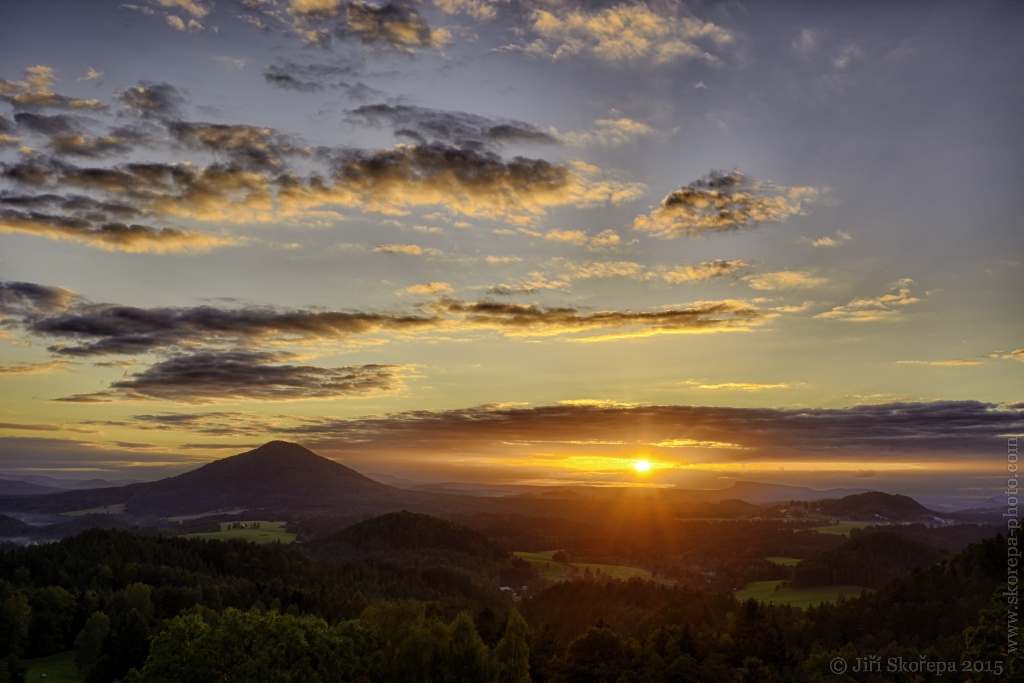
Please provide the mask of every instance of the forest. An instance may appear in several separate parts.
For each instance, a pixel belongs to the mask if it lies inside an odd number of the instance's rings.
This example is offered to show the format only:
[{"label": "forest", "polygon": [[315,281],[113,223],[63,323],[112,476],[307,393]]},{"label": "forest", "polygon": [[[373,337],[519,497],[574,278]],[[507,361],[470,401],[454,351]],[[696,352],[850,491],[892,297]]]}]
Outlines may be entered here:
[{"label": "forest", "polygon": [[[456,521],[399,511],[326,532],[326,524],[311,524],[319,535],[291,546],[175,537],[165,531],[88,530],[60,541],[0,552],[0,681],[24,681],[24,661],[71,650],[80,676],[86,683],[168,681],[523,682],[554,683],[931,680],[928,672],[886,672],[885,661],[956,663],[941,680],[1020,680],[1024,673],[1020,653],[1007,653],[1006,538],[994,534],[951,553],[923,543],[921,537],[959,535],[911,526],[919,541],[886,532],[859,534],[854,538],[802,533],[773,521],[686,522],[675,544],[692,550],[689,566],[717,566],[722,572],[663,570],[684,579],[658,582],[587,575],[556,583],[542,581],[533,568],[509,553],[508,538],[519,528],[540,529],[519,519],[479,518],[475,530]],[[850,579],[878,590],[805,609],[763,601],[737,600],[725,585],[759,573],[781,573],[795,582],[814,582],[816,574],[861,571]],[[656,534],[640,534],[634,544],[582,535],[562,552],[591,558],[652,556]],[[805,570],[795,571],[752,559],[784,551],[815,555]],[[879,672],[834,674],[828,666],[837,656],[850,664],[874,656],[883,658]],[[565,542],[568,530],[553,523],[543,532]],[[964,671],[972,663],[989,662],[988,669]]]}]

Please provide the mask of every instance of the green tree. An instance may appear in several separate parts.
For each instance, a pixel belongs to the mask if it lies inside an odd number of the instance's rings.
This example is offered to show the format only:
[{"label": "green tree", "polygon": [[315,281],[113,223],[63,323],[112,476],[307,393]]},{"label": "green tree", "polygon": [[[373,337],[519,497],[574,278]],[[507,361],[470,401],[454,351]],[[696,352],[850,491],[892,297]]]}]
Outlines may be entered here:
[{"label": "green tree", "polygon": [[298,617],[254,610],[243,612],[230,608],[209,623],[196,613],[178,616],[170,622],[167,629],[155,638],[141,673],[140,683],[216,683],[222,681],[237,683],[315,683],[326,681],[343,683],[354,679],[356,658],[351,640],[328,628],[323,620],[310,616]]},{"label": "green tree", "polygon": [[509,616],[504,635],[498,643],[493,653],[495,683],[530,683],[529,666],[529,648],[528,644],[529,630],[528,625],[518,611],[514,610]]},{"label": "green tree", "polygon": [[456,618],[451,626],[449,649],[446,659],[446,680],[450,683],[476,683],[487,680],[490,651],[483,642],[470,615],[463,611]]},{"label": "green tree", "polygon": [[101,655],[103,643],[110,630],[110,619],[103,611],[96,611],[88,619],[76,638],[74,643],[75,657],[75,664],[79,673],[84,676],[89,670],[93,668]]},{"label": "green tree", "polygon": [[69,592],[60,586],[48,586],[33,590],[28,597],[32,609],[28,652],[29,656],[44,656],[58,652],[66,648],[70,628],[75,611],[75,597]]},{"label": "green tree", "polygon": [[24,654],[32,621],[32,610],[27,597],[24,593],[20,591],[11,595],[0,601],[0,652],[10,652],[20,655]]}]

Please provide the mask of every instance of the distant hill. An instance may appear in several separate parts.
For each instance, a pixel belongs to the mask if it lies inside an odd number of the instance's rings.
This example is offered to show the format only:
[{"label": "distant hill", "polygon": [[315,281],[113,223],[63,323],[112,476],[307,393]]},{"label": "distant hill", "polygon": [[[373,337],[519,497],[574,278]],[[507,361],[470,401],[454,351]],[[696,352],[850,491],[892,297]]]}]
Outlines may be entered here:
[{"label": "distant hill", "polygon": [[730,486],[714,492],[701,492],[707,494],[713,494],[709,499],[718,502],[733,499],[757,504],[772,503],[781,503],[789,501],[819,501],[846,497],[870,492],[868,488],[830,488],[826,490],[820,490],[803,486],[794,486],[778,483],[762,483],[758,481],[736,481]]},{"label": "distant hill", "polygon": [[778,506],[781,513],[783,506],[788,511],[803,514],[817,514],[849,520],[910,523],[924,522],[933,523],[940,519],[937,513],[925,507],[913,499],[902,495],[873,491],[846,496],[835,500],[825,500],[804,502],[782,506]]},{"label": "distant hill", "polygon": [[16,496],[41,495],[58,492],[62,489],[30,483],[24,481],[0,479],[0,496]]},{"label": "distant hill", "polygon": [[108,480],[99,478],[87,479],[69,479],[40,475],[6,474],[0,473],[0,479],[18,481],[58,490],[77,490],[114,487],[127,485],[141,482],[143,480]]},{"label": "distant hill", "polygon": [[186,473],[157,481],[116,487],[75,491],[19,498],[8,498],[0,503],[0,509],[28,512],[64,512],[99,509],[124,504],[124,513],[134,517],[158,517],[179,516],[235,509],[279,511],[341,510],[351,513],[381,513],[407,508],[435,508],[441,495],[400,490],[375,481],[330,459],[322,457],[297,444],[281,441],[272,441],[254,450],[217,460]]}]

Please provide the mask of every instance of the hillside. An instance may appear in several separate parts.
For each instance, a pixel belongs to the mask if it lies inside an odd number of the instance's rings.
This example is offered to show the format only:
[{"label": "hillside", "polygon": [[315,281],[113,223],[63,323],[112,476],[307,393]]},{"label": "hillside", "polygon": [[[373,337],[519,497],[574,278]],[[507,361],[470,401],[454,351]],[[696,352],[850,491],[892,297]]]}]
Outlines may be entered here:
[{"label": "hillside", "polygon": [[932,546],[890,532],[877,532],[858,537],[801,562],[794,567],[791,585],[798,588],[843,584],[880,588],[885,583],[918,567],[926,568],[940,562],[945,556],[944,552]]},{"label": "hillside", "polygon": [[217,460],[187,473],[153,482],[134,484],[113,488],[94,489],[18,498],[6,498],[0,509],[25,512],[67,512],[123,505],[125,514],[136,517],[161,517],[196,514],[234,509],[299,511],[306,510],[342,510],[355,513],[379,513],[410,507],[428,507],[441,496],[400,490],[374,481],[332,460],[320,456],[297,444],[281,441],[273,441],[251,451]]},{"label": "hillside", "polygon": [[314,551],[332,555],[355,555],[427,550],[427,549],[452,551],[489,559],[501,559],[507,556],[492,541],[482,534],[464,525],[428,515],[403,511],[383,515],[348,527],[332,535],[309,544]]}]

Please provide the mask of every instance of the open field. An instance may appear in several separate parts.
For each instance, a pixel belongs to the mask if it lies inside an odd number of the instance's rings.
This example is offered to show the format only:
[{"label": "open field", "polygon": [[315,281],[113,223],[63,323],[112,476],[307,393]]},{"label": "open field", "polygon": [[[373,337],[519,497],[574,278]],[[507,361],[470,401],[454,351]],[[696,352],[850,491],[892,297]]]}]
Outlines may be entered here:
[{"label": "open field", "polygon": [[672,580],[653,576],[649,570],[629,566],[588,563],[564,563],[556,562],[551,559],[556,550],[538,552],[514,552],[515,556],[525,560],[535,567],[542,578],[549,581],[561,581],[583,576],[588,569],[596,576],[598,572],[618,580],[626,580],[633,577],[665,583],[675,583]]},{"label": "open field", "polygon": [[[190,538],[201,538],[227,540],[232,539],[239,539],[257,543],[292,543],[297,535],[284,531],[285,522],[279,522],[254,520],[241,522],[251,528],[239,529],[231,529],[232,522],[220,522],[220,532],[197,533],[184,535]],[[260,523],[260,528],[255,529],[251,527],[254,522]]]},{"label": "open field", "polygon": [[69,516],[80,516],[92,514],[119,514],[124,512],[125,508],[125,504],[117,504],[107,506],[61,513],[64,515]]},{"label": "open field", "polygon": [[[49,683],[82,683],[82,679],[78,674],[74,662],[74,651],[67,651],[42,658],[23,660],[23,664],[27,667],[26,681],[34,681],[45,680]],[[44,673],[46,678],[42,679]]]},{"label": "open field", "polygon": [[753,598],[761,602],[792,605],[798,607],[808,607],[816,605],[822,602],[836,602],[841,595],[850,598],[859,597],[864,588],[850,585],[833,585],[799,589],[789,588],[776,589],[783,581],[758,581],[749,583],[741,589],[735,592],[735,597],[740,600]]},{"label": "open field", "polygon": [[867,527],[875,525],[875,522],[868,522],[852,521],[850,522],[841,522],[837,524],[814,527],[808,529],[808,531],[812,531],[820,533],[840,535],[849,537],[851,530]]},{"label": "open field", "polygon": [[802,561],[800,558],[777,556],[773,556],[764,558],[769,562],[776,564],[787,566],[795,566]]},{"label": "open field", "polygon": [[246,508],[238,508],[231,510],[224,510],[201,513],[197,514],[169,517],[168,520],[174,522],[190,521],[192,520],[215,515],[237,515],[245,512]]}]

